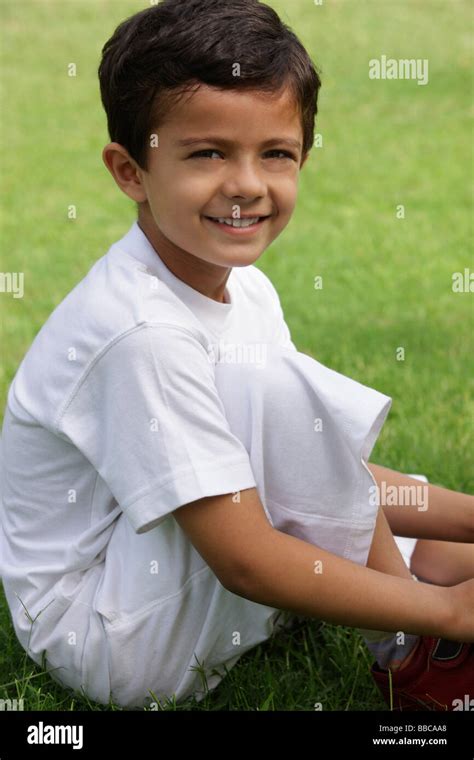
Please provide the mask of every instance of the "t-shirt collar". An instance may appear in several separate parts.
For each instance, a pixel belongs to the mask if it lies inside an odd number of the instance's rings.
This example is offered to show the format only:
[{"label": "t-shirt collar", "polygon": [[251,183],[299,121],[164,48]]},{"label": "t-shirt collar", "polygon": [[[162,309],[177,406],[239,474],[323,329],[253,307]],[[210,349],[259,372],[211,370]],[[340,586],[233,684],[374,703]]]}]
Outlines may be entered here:
[{"label": "t-shirt collar", "polygon": [[122,250],[144,264],[151,273],[155,275],[169,287],[193,312],[197,317],[215,333],[222,332],[235,304],[236,296],[235,281],[232,270],[227,281],[224,296],[227,302],[222,303],[206,296],[193,288],[175,276],[162,260],[136,221],[135,220],[127,234],[115,244]]}]

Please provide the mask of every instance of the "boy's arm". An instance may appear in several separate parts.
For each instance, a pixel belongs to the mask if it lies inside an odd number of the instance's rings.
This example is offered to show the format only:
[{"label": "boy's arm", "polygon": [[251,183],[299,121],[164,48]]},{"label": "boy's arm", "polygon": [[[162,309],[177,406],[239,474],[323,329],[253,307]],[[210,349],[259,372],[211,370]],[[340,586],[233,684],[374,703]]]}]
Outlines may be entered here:
[{"label": "boy's arm", "polygon": [[[387,488],[394,486],[400,500],[398,505],[381,505],[393,533],[398,536],[458,542],[474,543],[474,496],[450,490],[443,487],[424,483],[405,474],[377,464],[369,463],[368,467],[372,472],[382,495]],[[406,488],[422,488],[424,497],[421,503],[407,503]]]},{"label": "boy's arm", "polygon": [[173,514],[194,545],[228,590],[252,601],[305,616],[319,618],[331,623],[378,630],[438,636],[460,640],[474,640],[474,599],[471,606],[472,612],[458,610],[453,589],[390,576],[339,557],[309,543],[274,529],[268,521],[256,489],[240,491],[241,503],[233,503],[231,494],[204,498],[176,510]]}]

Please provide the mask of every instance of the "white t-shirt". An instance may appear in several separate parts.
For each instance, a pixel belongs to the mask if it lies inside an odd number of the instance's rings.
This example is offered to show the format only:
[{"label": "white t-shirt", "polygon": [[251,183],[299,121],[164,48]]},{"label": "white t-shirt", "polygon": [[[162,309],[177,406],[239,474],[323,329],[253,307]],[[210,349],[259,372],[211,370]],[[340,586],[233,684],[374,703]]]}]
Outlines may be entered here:
[{"label": "white t-shirt", "polygon": [[277,294],[268,278],[255,266],[233,268],[227,283],[224,303],[215,302],[179,280],[163,263],[135,221],[126,235],[95,263],[83,280],[65,297],[41,329],[22,362],[9,389],[3,427],[3,502],[0,506],[0,574],[12,612],[18,606],[17,593],[34,617],[60,579],[102,563],[115,519],[123,511],[137,534],[157,526],[176,508],[201,497],[242,490],[256,486],[246,448],[230,430],[214,381],[214,363],[229,346],[275,344],[294,349]]}]

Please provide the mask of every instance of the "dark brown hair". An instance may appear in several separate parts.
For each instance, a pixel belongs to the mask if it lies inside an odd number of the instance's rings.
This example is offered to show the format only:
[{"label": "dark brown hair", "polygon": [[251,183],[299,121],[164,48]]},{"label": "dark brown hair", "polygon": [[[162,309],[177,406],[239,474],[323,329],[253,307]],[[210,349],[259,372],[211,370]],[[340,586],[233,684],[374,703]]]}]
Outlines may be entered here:
[{"label": "dark brown hair", "polygon": [[[98,72],[102,102],[106,113],[110,139],[122,145],[143,170],[147,170],[149,136],[163,121],[174,99],[201,83],[219,88],[256,90],[276,93],[286,86],[290,87],[301,115],[303,132],[303,157],[313,146],[318,94],[321,82],[316,69],[303,45],[272,8],[256,0],[163,0],[158,4],[138,12],[121,23],[104,46]],[[240,75],[236,76],[235,63],[240,65]]]}]

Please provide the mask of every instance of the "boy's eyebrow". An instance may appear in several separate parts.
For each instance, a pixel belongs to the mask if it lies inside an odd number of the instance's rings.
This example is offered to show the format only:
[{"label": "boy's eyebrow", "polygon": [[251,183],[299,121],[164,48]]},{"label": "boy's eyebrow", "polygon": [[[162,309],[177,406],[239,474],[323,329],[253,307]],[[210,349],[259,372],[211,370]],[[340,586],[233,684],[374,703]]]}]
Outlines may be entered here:
[{"label": "boy's eyebrow", "polygon": [[[230,146],[234,144],[232,140],[227,140],[220,137],[209,135],[211,136],[185,138],[178,140],[175,144],[181,147],[189,146],[205,142],[212,142]],[[282,137],[280,138],[273,138],[264,142],[261,146],[262,148],[269,147],[276,144],[286,144],[301,150],[301,143],[295,139],[287,137]]]}]

